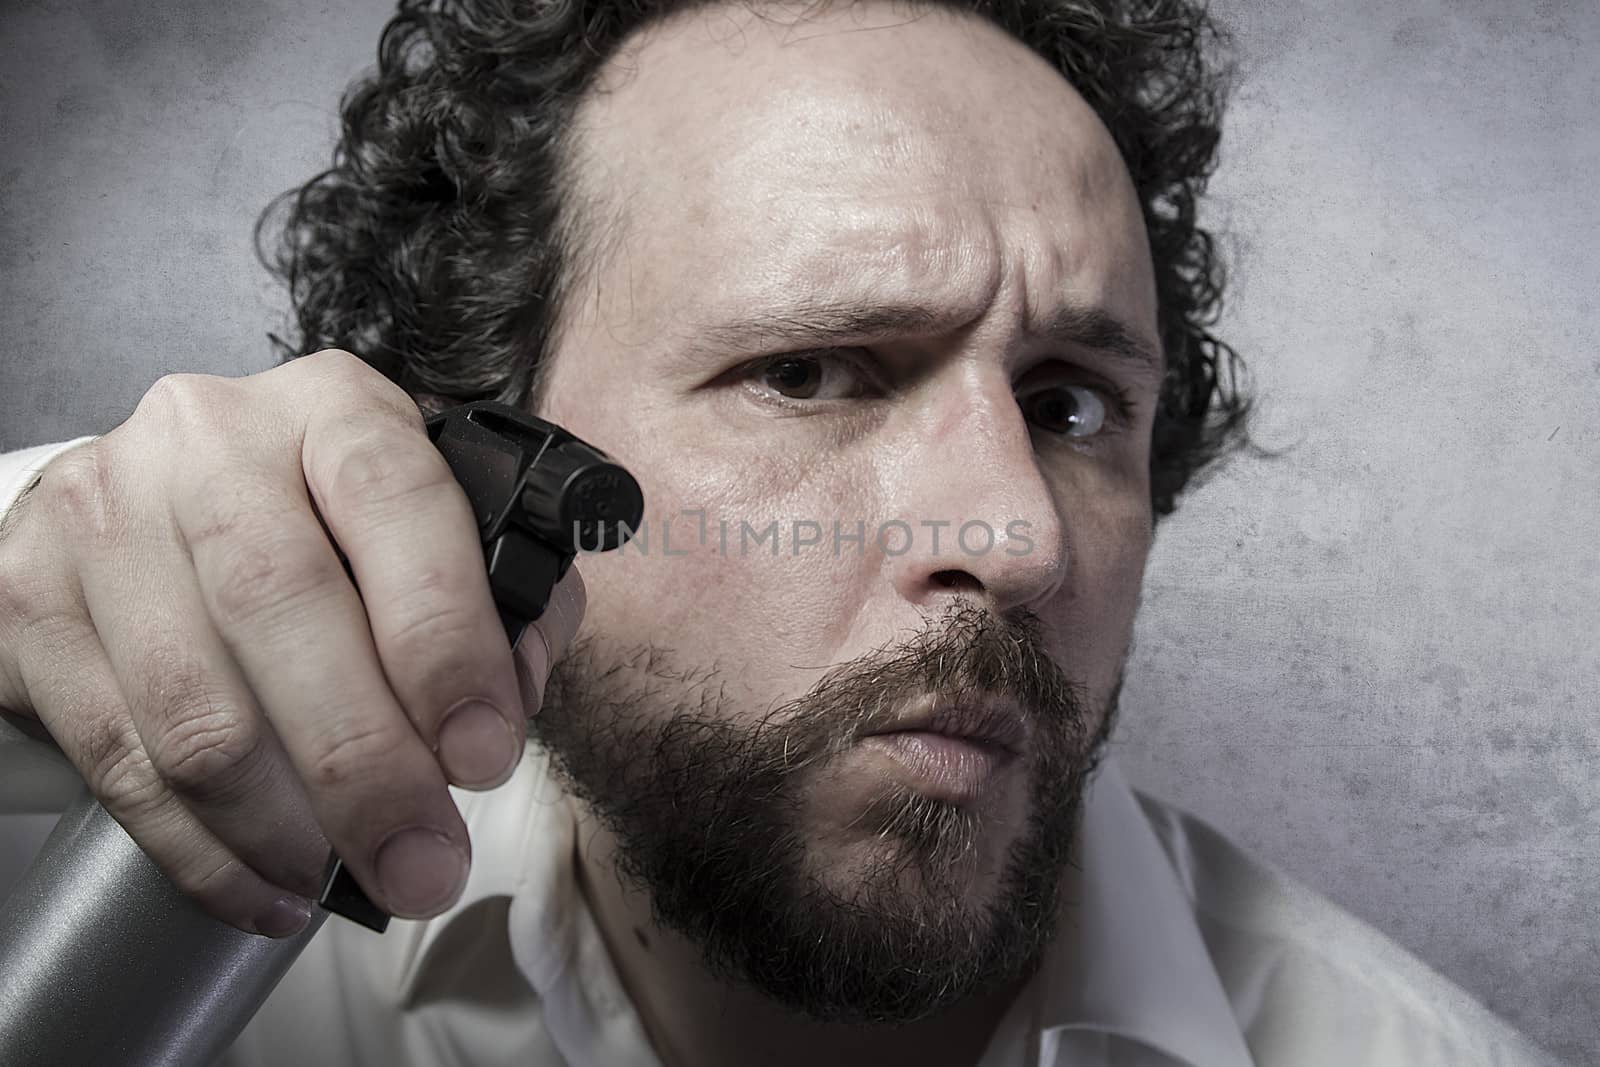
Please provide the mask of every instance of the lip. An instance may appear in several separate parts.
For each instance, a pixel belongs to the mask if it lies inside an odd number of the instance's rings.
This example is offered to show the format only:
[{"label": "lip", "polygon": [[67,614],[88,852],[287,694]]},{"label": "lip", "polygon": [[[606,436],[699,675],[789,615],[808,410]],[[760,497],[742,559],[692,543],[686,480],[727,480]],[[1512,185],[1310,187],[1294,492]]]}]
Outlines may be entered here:
[{"label": "lip", "polygon": [[918,792],[935,799],[958,805],[976,805],[991,795],[1004,775],[1018,764],[1017,758],[996,745],[967,738],[933,733],[924,730],[910,730],[869,735],[863,739],[862,746],[880,752],[899,768],[896,776]]},{"label": "lip", "polygon": [[932,734],[955,739],[1013,756],[1022,754],[1030,734],[1021,707],[1013,700],[986,693],[967,694],[958,698],[932,693],[913,701],[893,722],[866,732],[862,737],[881,737],[903,733]]}]

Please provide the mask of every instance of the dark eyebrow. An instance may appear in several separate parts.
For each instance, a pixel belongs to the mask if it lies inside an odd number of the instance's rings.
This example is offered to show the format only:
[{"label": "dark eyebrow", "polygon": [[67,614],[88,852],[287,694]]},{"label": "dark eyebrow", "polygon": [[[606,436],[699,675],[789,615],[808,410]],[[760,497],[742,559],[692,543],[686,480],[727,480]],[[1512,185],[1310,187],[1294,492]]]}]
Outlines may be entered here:
[{"label": "dark eyebrow", "polygon": [[1066,305],[1057,309],[1035,330],[1037,335],[1056,342],[1076,345],[1108,354],[1158,378],[1164,374],[1164,360],[1159,349],[1151,347],[1141,336],[1110,313],[1099,307]]},{"label": "dark eyebrow", "polygon": [[826,345],[898,335],[911,336],[938,333],[941,326],[953,327],[955,323],[925,307],[902,305],[806,303],[775,313],[719,322],[700,329],[698,345],[721,349],[745,347],[755,339],[764,344],[792,345],[796,348]]},{"label": "dark eyebrow", "polygon": [[[778,312],[716,322],[698,329],[693,347],[720,351],[747,348],[754,344],[790,347],[796,349],[862,342],[892,336],[928,336],[960,327],[965,317],[914,304],[834,303],[804,303]],[[1162,356],[1132,329],[1100,307],[1067,305],[1061,307],[1029,329],[1030,335],[1056,343],[1091,349],[1132,365],[1134,369],[1160,377],[1163,371]]]}]

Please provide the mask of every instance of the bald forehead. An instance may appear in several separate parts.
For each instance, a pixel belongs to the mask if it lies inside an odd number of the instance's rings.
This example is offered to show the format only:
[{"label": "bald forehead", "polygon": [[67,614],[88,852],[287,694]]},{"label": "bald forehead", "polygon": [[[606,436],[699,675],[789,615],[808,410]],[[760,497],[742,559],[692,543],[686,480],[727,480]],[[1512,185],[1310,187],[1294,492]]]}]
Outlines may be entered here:
[{"label": "bald forehead", "polygon": [[936,7],[909,14],[902,6],[867,1],[800,18],[728,5],[694,10],[640,33],[608,66],[595,92],[581,108],[575,136],[575,176],[587,202],[605,213],[608,240],[594,247],[593,273],[610,272],[608,292],[589,296],[617,340],[645,342],[670,319],[692,322],[802,287],[818,297],[867,293],[943,304],[980,316],[1008,271],[1028,274],[1029,290],[1048,300],[1064,287],[1081,303],[1120,301],[1119,317],[1152,320],[1154,299],[1140,208],[1118,151],[1099,119],[1061,75],[1023,45],[980,18]]},{"label": "bald forehead", "polygon": [[[682,13],[637,33],[607,65],[579,116],[581,135],[596,161],[628,159],[647,168],[634,181],[682,180],[712,187],[720,174],[769,177],[787,194],[799,189],[820,193],[873,176],[903,192],[909,179],[949,188],[952,181],[979,193],[994,187],[994,174],[972,168],[974,160],[1023,172],[1009,177],[1114,185],[1127,179],[1118,152],[1097,117],[1064,78],[1030,50],[982,18],[937,6],[892,4],[870,0],[804,13],[790,6],[711,5]],[[1053,158],[1050,143],[1034,139],[1020,152],[1017,143],[1042,128],[1056,130],[1058,143],[1073,143],[1071,159]],[[942,139],[959,141],[966,152],[937,152]],[[992,116],[989,123],[973,124],[974,113]],[[630,177],[608,167],[612,182]],[[848,176],[836,165],[850,163]]]}]

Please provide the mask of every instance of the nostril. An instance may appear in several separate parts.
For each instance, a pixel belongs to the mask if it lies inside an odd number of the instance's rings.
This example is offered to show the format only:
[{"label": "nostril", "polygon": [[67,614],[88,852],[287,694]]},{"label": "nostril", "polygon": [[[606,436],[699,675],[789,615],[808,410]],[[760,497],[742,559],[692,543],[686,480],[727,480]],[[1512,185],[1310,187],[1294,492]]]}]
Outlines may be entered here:
[{"label": "nostril", "polygon": [[931,581],[943,588],[958,589],[982,590],[982,584],[976,577],[963,570],[948,569],[936,572],[931,577]]}]

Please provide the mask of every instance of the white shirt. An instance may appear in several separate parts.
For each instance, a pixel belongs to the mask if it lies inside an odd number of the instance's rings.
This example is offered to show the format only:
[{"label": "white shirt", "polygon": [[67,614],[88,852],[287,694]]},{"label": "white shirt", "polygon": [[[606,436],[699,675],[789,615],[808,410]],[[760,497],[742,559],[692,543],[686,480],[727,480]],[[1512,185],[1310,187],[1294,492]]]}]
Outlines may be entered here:
[{"label": "white shirt", "polygon": [[[1083,881],[1040,970],[1004,1017],[978,1067],[1507,1067],[1555,1063],[1455,986],[1375,931],[1271,867],[1250,858],[1201,821],[1130,789],[1114,759],[1106,760],[1086,794],[1079,850]],[[218,1067],[659,1067],[639,1018],[618,977],[575,877],[575,814],[541,751],[531,744],[512,780],[488,794],[451,790],[471,835],[475,860],[463,896],[447,913],[427,921],[393,920],[383,936],[332,916]],[[37,467],[79,441],[0,456],[0,515]],[[0,782],[22,767],[46,767],[15,734],[0,738]]]}]

